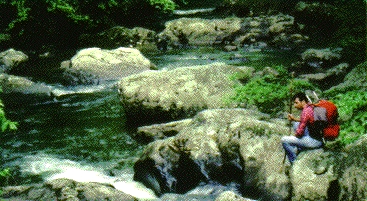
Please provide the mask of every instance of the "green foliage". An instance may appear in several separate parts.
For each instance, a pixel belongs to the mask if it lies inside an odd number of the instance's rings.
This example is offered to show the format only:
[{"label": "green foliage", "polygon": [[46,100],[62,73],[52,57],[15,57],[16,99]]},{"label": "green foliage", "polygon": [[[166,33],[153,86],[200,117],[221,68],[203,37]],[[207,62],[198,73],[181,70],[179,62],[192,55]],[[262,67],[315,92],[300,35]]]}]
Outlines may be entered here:
[{"label": "green foliage", "polygon": [[295,79],[290,82],[291,77],[287,75],[287,71],[281,66],[274,67],[279,74],[278,76],[271,74],[260,76],[256,76],[252,78],[246,83],[242,85],[238,85],[234,87],[235,95],[230,99],[235,103],[240,104],[244,104],[248,107],[255,106],[262,112],[270,114],[275,114],[283,110],[287,106],[290,95],[290,87],[294,91],[303,91],[311,89],[315,91],[315,87],[307,81]]},{"label": "green foliage", "polygon": [[12,0],[11,5],[16,7],[17,11],[17,18],[10,23],[9,26],[10,29],[14,28],[17,23],[25,21],[28,19],[28,14],[30,10],[30,8],[25,5],[26,1],[27,0],[21,0],[17,1],[13,1]]},{"label": "green foliage", "polygon": [[80,22],[81,21],[87,21],[89,20],[89,16],[87,15],[83,15],[77,14],[77,12],[76,7],[71,4],[67,1],[63,0],[46,0],[45,2],[47,3],[48,7],[47,6],[47,11],[53,13],[57,12],[62,13],[66,16],[71,19],[76,23]]},{"label": "green foliage", "polygon": [[367,133],[367,92],[363,91],[352,91],[340,94],[336,96],[333,100],[338,107],[339,115],[340,115],[341,127],[340,137],[343,144],[349,144],[359,139],[359,137]]},{"label": "green foliage", "polygon": [[298,1],[278,0],[267,0],[263,1],[255,0],[224,0],[222,4],[223,7],[228,10],[232,12],[238,16],[243,16],[247,15],[251,13],[255,15],[266,14],[272,14],[281,12],[284,13],[290,13],[291,11],[294,7],[297,2]]},{"label": "green foliage", "polygon": [[15,122],[13,122],[9,120],[5,117],[4,106],[2,102],[1,101],[0,99],[0,119],[1,127],[1,131],[4,132],[7,130],[13,131],[17,129],[17,123]]},{"label": "green foliage", "polygon": [[175,7],[176,9],[176,5],[173,1],[169,0],[149,0],[150,4],[151,5],[155,7],[156,9],[161,10],[165,12],[170,12],[174,11]]},{"label": "green foliage", "polygon": [[50,45],[59,49],[64,48],[75,48],[78,44],[79,35],[87,33],[97,33],[115,26],[119,26],[132,27],[141,26],[149,28],[154,25],[160,23],[160,17],[164,18],[176,8],[175,2],[171,0],[72,0],[40,0],[36,1],[30,0],[7,0],[0,2],[0,9],[6,17],[0,20],[0,33],[10,34],[14,44],[9,44],[13,48],[28,49],[37,50]]},{"label": "green foliage", "polygon": [[0,171],[0,179],[4,179],[2,178],[8,179],[11,175],[10,170],[11,169],[8,168],[4,169]]}]

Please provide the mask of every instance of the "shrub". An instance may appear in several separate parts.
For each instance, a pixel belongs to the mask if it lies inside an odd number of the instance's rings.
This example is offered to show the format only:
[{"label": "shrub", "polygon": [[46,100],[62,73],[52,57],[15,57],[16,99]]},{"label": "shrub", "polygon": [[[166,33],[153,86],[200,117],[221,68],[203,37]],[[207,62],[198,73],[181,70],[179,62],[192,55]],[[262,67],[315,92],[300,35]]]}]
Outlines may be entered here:
[{"label": "shrub", "polygon": [[296,3],[296,1],[281,0],[267,0],[263,1],[255,0],[224,0],[222,4],[222,9],[227,10],[234,13],[235,14],[240,17],[245,16],[251,13],[255,15],[266,14],[275,14],[280,12],[285,13],[289,13],[294,7]]},{"label": "shrub", "polygon": [[[4,168],[6,169],[0,170],[0,181],[1,181],[0,183],[6,185],[8,184],[9,177],[11,176],[10,169],[8,168]],[[1,192],[0,190],[0,194],[1,196]]]},{"label": "shrub", "polygon": [[8,130],[13,131],[17,129],[17,123],[15,122],[13,122],[9,120],[5,117],[4,106],[1,100],[0,101],[0,117],[1,127],[1,131],[4,132]]},{"label": "shrub", "polygon": [[349,91],[351,92],[343,93],[339,94],[332,99],[338,107],[340,118],[341,127],[340,136],[341,141],[344,145],[352,143],[357,140],[358,140],[361,135],[367,134],[367,92],[363,91]]},{"label": "shrub", "polygon": [[294,79],[287,75],[287,71],[281,66],[276,66],[277,72],[279,72],[279,75],[275,75],[271,74],[262,76],[259,75],[252,78],[246,83],[242,85],[238,85],[234,87],[235,95],[231,99],[234,103],[239,104],[245,104],[245,107],[255,106],[262,112],[274,115],[284,110],[287,106],[289,102],[290,95],[290,90],[292,87],[292,92],[310,90],[319,90],[310,83],[304,80]]}]

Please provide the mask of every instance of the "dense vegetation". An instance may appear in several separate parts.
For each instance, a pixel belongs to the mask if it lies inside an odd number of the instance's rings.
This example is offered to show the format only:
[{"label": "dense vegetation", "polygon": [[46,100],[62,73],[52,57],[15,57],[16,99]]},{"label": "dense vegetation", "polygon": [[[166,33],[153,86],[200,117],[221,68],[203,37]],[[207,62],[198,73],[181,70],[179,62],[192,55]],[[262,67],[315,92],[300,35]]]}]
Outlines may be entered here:
[{"label": "dense vegetation", "polygon": [[59,48],[74,48],[78,43],[79,36],[84,33],[94,33],[102,31],[117,25],[129,27],[140,26],[153,29],[162,28],[163,23],[172,12],[178,8],[204,7],[210,5],[217,7],[218,12],[224,17],[235,14],[240,17],[252,15],[273,14],[280,12],[295,16],[297,23],[301,26],[305,25],[303,30],[306,34],[311,36],[311,42],[319,45],[326,44],[343,48],[345,57],[355,64],[363,62],[365,57],[365,52],[361,52],[365,47],[366,2],[362,0],[324,0],[312,1],[264,0],[213,0],[207,1],[181,0],[62,0],[41,0],[37,1],[27,0],[0,0],[0,11],[2,15],[0,21],[0,43],[3,48],[13,47],[13,48],[37,50],[45,46],[53,46]]},{"label": "dense vegetation", "polygon": [[[0,3],[0,11],[4,17],[0,18],[0,33],[5,33],[10,35],[15,43],[11,46],[22,48],[31,47],[34,49],[42,48],[43,45],[52,45],[61,48],[71,48],[77,44],[78,37],[83,33],[91,33],[100,31],[117,25],[132,26],[148,26],[155,22],[159,22],[160,19],[175,9],[176,5],[173,1],[169,0],[82,0],[42,0],[38,1],[26,0],[2,0]],[[2,41],[8,35],[2,34]]]}]

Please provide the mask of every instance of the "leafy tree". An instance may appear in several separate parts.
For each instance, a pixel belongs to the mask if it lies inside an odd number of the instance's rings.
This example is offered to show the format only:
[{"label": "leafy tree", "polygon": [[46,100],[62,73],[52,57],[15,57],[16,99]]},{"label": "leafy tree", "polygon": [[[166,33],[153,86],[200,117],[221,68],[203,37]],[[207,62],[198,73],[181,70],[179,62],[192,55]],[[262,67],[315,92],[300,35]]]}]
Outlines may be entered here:
[{"label": "leafy tree", "polygon": [[0,11],[4,11],[7,17],[0,19],[0,32],[10,33],[14,42],[12,46],[16,48],[37,50],[46,45],[50,45],[55,46],[59,49],[64,48],[72,48],[78,45],[79,36],[84,33],[88,33],[99,32],[117,25],[124,26],[144,26],[148,27],[160,22],[159,19],[170,13],[176,8],[176,4],[171,0],[73,0],[41,0],[37,1],[29,0],[8,0],[0,2]]}]

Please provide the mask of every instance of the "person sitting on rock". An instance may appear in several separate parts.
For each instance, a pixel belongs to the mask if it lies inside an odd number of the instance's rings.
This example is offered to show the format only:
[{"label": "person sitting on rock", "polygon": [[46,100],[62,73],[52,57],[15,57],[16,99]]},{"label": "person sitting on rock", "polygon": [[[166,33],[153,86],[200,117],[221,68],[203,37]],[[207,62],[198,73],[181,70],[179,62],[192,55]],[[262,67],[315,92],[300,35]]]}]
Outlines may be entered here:
[{"label": "person sitting on rock", "polygon": [[292,100],[294,101],[294,107],[299,110],[303,110],[299,119],[295,117],[291,114],[288,114],[288,119],[291,121],[295,121],[293,124],[293,128],[295,131],[295,136],[285,136],[281,138],[282,145],[291,164],[295,161],[298,152],[303,149],[315,149],[319,148],[323,146],[322,140],[315,139],[310,136],[309,126],[314,122],[314,117],[313,106],[309,102],[305,93],[298,93],[293,96]]}]

